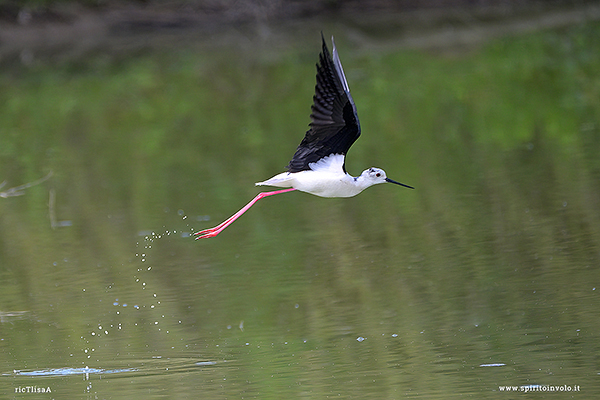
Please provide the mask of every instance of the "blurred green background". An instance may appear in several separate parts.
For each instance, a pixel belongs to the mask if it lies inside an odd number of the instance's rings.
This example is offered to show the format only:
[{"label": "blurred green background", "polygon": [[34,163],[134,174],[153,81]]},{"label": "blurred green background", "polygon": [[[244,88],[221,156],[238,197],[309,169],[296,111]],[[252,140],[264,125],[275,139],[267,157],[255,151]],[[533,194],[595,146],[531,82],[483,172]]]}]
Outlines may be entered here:
[{"label": "blurred green background", "polygon": [[[591,398],[598,397],[600,209],[600,24],[594,21],[516,35],[495,37],[477,45],[425,49],[404,45],[402,31],[357,38],[356,27],[330,21],[296,36],[299,27],[272,29],[267,36],[249,35],[245,27],[227,39],[171,31],[160,45],[95,50],[79,58],[40,53],[4,57],[0,77],[0,204],[0,389],[7,398],[294,398],[514,398],[499,392],[502,385],[580,386],[580,391],[532,394],[537,398]],[[265,199],[216,238],[195,242],[189,233],[220,223],[257,194],[254,183],[283,171],[307,128],[321,31],[334,36],[364,131],[347,156],[347,170],[354,175],[371,166],[383,167],[391,178],[417,187],[413,191],[381,184],[352,199],[325,199],[297,192]],[[16,393],[16,387],[51,387],[52,396]],[[48,179],[14,194],[10,189],[49,175]],[[166,37],[153,32],[152,43]],[[151,36],[136,33],[142,43]]]}]

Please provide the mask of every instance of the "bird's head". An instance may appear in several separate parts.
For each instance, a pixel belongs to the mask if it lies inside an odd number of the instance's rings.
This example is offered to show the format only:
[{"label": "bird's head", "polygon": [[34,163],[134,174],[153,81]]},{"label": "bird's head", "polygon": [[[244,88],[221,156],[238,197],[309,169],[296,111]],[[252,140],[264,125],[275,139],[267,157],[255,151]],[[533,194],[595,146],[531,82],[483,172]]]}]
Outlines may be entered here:
[{"label": "bird's head", "polygon": [[379,168],[372,167],[362,172],[361,177],[364,181],[372,185],[383,183],[392,183],[406,187],[414,190],[414,187],[395,181],[391,179],[387,178],[385,171]]},{"label": "bird's head", "polygon": [[377,168],[373,167],[368,169],[367,169],[362,172],[361,177],[372,185],[381,183],[385,183],[387,178],[386,174],[384,170]]}]

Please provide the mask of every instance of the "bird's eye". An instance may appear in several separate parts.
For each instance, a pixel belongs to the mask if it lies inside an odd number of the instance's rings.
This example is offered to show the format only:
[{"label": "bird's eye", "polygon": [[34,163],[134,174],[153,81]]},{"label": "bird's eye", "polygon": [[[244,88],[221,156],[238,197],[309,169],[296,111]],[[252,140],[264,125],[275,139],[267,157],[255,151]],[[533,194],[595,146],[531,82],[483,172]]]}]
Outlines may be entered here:
[{"label": "bird's eye", "polygon": [[381,173],[376,173],[376,177],[380,177],[381,175]]}]

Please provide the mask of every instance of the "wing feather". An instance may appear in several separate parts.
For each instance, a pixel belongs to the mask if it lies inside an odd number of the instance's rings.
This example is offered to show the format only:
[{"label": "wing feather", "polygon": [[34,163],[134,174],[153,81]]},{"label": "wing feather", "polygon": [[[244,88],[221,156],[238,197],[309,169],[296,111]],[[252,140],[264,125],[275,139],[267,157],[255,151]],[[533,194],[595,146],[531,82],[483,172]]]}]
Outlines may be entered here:
[{"label": "wing feather", "polygon": [[312,169],[308,165],[332,154],[339,154],[345,156],[351,146],[360,136],[360,125],[354,102],[351,95],[335,45],[332,37],[333,49],[333,59],[328,49],[325,40],[322,34],[322,51],[319,56],[319,62],[317,66],[315,93],[311,110],[311,120],[310,127],[287,167],[290,172],[297,172]]}]

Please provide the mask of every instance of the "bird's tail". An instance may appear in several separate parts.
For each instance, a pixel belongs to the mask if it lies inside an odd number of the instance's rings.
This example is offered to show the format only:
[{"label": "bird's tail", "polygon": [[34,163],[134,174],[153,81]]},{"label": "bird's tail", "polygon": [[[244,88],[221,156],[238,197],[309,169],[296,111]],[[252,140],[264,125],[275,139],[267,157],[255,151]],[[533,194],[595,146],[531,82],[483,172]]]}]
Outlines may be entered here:
[{"label": "bird's tail", "polygon": [[267,186],[284,187],[284,188],[288,187],[292,187],[292,182],[293,178],[290,173],[284,172],[273,177],[265,181],[255,183],[256,186]]}]

